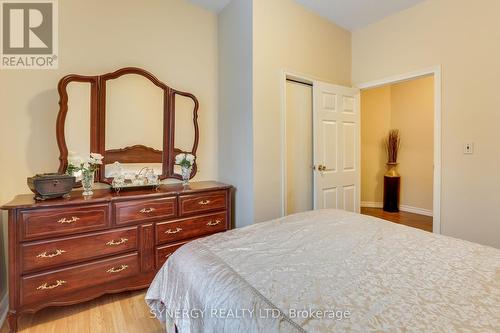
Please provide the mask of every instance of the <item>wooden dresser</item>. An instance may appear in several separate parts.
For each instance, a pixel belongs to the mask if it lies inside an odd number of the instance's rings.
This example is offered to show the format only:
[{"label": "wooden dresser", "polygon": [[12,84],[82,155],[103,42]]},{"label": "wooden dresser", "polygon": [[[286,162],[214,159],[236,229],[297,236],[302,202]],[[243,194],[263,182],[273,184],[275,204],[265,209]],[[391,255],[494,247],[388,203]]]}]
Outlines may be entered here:
[{"label": "wooden dresser", "polygon": [[21,195],[1,208],[9,212],[8,227],[9,251],[9,324],[12,332],[17,331],[17,316],[23,313],[35,312],[45,307],[69,305],[89,300],[104,294],[146,288],[168,257],[178,248],[187,242],[200,237],[231,229],[231,186],[214,182],[194,182],[187,185],[162,185],[158,191],[145,190],[116,193],[109,190],[96,190],[91,198],[86,199],[81,196],[81,192],[73,192],[70,198],[35,202],[32,195]]}]

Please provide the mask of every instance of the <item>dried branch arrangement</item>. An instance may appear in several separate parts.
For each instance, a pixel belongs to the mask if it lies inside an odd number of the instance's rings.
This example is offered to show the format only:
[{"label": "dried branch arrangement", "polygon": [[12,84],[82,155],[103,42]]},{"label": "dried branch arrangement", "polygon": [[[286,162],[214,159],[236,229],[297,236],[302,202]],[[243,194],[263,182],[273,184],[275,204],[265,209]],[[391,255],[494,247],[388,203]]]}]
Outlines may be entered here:
[{"label": "dried branch arrangement", "polygon": [[390,130],[389,134],[385,141],[385,144],[388,157],[388,163],[397,163],[398,151],[400,147],[400,134],[398,129],[394,129]]}]

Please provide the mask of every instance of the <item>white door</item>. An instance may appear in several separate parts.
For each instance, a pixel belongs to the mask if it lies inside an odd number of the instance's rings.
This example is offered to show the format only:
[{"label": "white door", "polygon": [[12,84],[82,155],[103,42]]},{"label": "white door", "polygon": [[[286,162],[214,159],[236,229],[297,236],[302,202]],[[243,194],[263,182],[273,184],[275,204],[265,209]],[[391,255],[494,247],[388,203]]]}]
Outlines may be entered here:
[{"label": "white door", "polygon": [[359,213],[360,207],[360,145],[359,138],[360,134],[359,93],[358,89],[334,85],[322,82],[315,81],[313,91],[313,107],[314,175],[314,209],[329,208],[336,208]]}]

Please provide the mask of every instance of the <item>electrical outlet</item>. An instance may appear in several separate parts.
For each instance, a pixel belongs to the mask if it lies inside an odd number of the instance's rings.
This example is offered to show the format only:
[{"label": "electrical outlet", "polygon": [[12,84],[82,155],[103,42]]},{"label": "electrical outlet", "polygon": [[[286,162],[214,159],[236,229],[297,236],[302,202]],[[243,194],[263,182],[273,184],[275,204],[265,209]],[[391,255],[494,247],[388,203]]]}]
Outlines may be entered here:
[{"label": "electrical outlet", "polygon": [[463,147],[463,153],[466,154],[473,154],[474,152],[474,143],[472,142],[467,142],[469,143],[465,143]]}]

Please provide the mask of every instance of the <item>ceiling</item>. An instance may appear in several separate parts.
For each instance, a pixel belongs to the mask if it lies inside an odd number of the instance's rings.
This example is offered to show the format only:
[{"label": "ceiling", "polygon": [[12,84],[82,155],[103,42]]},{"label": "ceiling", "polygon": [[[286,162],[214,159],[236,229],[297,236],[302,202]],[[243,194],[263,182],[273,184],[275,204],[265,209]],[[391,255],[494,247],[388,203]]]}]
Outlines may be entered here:
[{"label": "ceiling", "polygon": [[424,0],[294,0],[305,7],[349,30],[356,30],[403,10],[415,5]]},{"label": "ceiling", "polygon": [[217,12],[217,13],[221,11],[231,0],[188,0],[191,2],[195,4],[210,10]]},{"label": "ceiling", "polygon": [[[425,0],[294,0],[305,7],[330,20],[348,30],[356,30],[370,24],[410,7]],[[213,11],[218,12],[224,8],[231,0],[190,0],[191,2]]]}]

